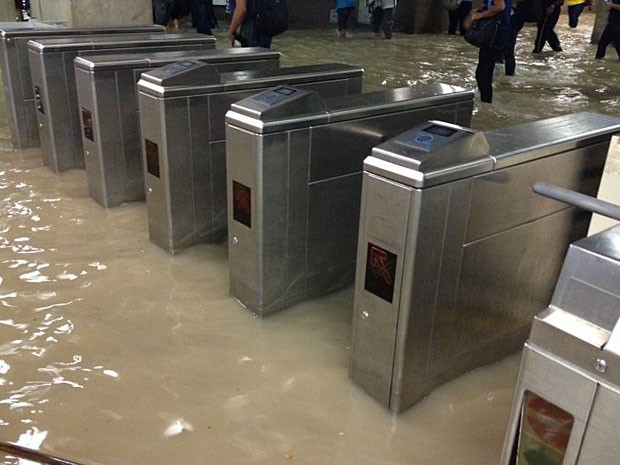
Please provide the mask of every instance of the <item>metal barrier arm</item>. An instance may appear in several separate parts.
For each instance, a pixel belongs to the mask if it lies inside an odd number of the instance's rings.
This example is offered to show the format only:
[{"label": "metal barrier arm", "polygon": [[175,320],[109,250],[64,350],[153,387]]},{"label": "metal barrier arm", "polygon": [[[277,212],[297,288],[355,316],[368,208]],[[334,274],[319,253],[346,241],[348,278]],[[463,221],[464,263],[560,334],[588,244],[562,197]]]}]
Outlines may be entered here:
[{"label": "metal barrier arm", "polygon": [[536,182],[533,186],[533,191],[537,194],[575,206],[584,210],[599,214],[615,220],[620,220],[620,206],[583,194],[560,187],[542,182]]},{"label": "metal barrier arm", "polygon": [[49,465],[84,465],[79,463],[67,460],[47,454],[34,450],[13,444],[10,443],[0,442],[0,451],[4,452],[7,454],[20,458]]}]

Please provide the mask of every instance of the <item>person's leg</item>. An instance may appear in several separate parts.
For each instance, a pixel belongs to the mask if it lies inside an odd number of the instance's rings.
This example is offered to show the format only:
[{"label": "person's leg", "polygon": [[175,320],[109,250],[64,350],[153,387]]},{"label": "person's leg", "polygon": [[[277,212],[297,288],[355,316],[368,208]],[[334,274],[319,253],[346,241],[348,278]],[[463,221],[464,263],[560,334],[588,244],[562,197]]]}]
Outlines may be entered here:
[{"label": "person's leg", "polygon": [[619,59],[620,59],[620,25],[615,25],[612,29],[612,40]]},{"label": "person's leg", "polygon": [[339,36],[342,40],[346,38],[346,29],[348,17],[348,12],[346,8],[342,8],[337,10],[338,18],[338,26]]},{"label": "person's leg", "polygon": [[598,43],[595,58],[597,59],[601,59],[605,57],[607,46],[613,41],[614,33],[613,29],[614,25],[608,23],[602,33]]},{"label": "person's leg", "polygon": [[219,25],[215,13],[213,5],[213,0],[206,0],[206,14],[208,23],[211,28],[219,28]]},{"label": "person's leg", "polygon": [[478,65],[477,66],[475,76],[480,94],[480,98],[482,102],[492,103],[492,82],[494,67],[495,67],[496,51],[490,47],[481,47],[479,51]]},{"label": "person's leg", "polygon": [[[503,55],[504,55],[505,73],[507,76],[511,76],[515,74],[516,66],[515,50],[517,38],[521,28],[518,23],[511,22],[510,30],[504,50]],[[513,18],[517,15],[515,14]]]},{"label": "person's leg", "polygon": [[459,9],[458,9],[447,12],[449,13],[449,22],[448,33],[451,34],[456,34],[456,32],[460,16],[459,13]]},{"label": "person's leg", "polygon": [[545,35],[547,16],[543,14],[537,21],[537,29],[535,41],[535,45],[532,53],[540,53],[544,47],[546,39]]},{"label": "person's leg", "polygon": [[377,34],[381,31],[380,30],[383,18],[383,9],[380,7],[376,7],[373,12],[372,17],[372,28],[374,33]]},{"label": "person's leg", "polygon": [[393,22],[394,24],[393,16],[394,8],[389,8],[387,9],[383,9],[383,17],[382,26],[385,38],[388,39],[392,39]]},{"label": "person's leg", "polygon": [[167,26],[171,18],[168,15],[168,0],[153,0],[152,2],[155,21],[155,24],[163,26]]},{"label": "person's leg", "polygon": [[569,23],[569,27],[576,28],[578,24],[579,17],[585,6],[585,2],[577,5],[569,5],[568,8]]},{"label": "person's leg", "polygon": [[562,51],[561,45],[558,37],[554,30],[554,28],[558,21],[560,16],[560,8],[555,8],[554,12],[548,17],[547,24],[546,39],[550,46],[554,51]]},{"label": "person's leg", "polygon": [[198,33],[206,34],[211,35],[211,29],[208,23],[206,11],[206,5],[205,0],[189,0],[189,4],[190,12],[192,19],[193,27],[195,27]]}]

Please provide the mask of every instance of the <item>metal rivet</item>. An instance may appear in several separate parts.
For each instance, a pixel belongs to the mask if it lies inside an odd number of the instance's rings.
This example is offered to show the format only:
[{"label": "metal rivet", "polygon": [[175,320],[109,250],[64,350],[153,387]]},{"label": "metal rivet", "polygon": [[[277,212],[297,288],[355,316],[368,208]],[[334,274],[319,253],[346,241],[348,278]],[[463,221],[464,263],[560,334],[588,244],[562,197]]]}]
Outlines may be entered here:
[{"label": "metal rivet", "polygon": [[601,373],[605,373],[607,369],[607,362],[603,359],[597,358],[594,365],[595,370]]},{"label": "metal rivet", "polygon": [[361,313],[361,319],[363,320],[367,320],[369,317],[370,316],[368,311],[364,310],[362,310]]},{"label": "metal rivet", "polygon": [[39,127],[42,128],[43,128],[43,124],[41,123],[39,123]]},{"label": "metal rivet", "polygon": [[153,193],[153,189],[152,188],[148,188],[148,193],[151,194]]},{"label": "metal rivet", "polygon": [[233,246],[234,245],[235,245],[239,243],[239,241],[237,237],[235,235],[232,239]]}]

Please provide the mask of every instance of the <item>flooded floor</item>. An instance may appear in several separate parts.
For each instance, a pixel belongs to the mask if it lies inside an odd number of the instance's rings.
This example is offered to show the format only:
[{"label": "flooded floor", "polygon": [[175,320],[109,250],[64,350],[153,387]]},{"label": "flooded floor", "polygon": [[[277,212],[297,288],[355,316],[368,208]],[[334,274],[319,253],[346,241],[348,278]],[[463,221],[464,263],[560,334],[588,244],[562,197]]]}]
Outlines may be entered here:
[{"label": "flooded floor", "polygon": [[[5,121],[0,142],[0,438],[84,463],[113,465],[298,464],[373,465],[493,465],[498,463],[520,354],[447,383],[402,415],[391,415],[347,379],[351,325],[352,288],[259,320],[239,307],[228,294],[227,245],[200,245],[172,258],[149,241],[145,204],[132,202],[106,211],[88,197],[84,171],[71,171],[58,176],[43,166],[39,150],[12,151]],[[557,28],[565,53],[530,55],[535,29],[526,27],[519,42],[517,76],[507,79],[499,65],[493,105],[477,104],[473,127],[485,130],[580,110],[620,114],[620,65],[611,46],[606,61],[595,61],[589,39],[594,15],[584,15],[579,30],[569,30],[563,15]],[[438,81],[473,88],[477,51],[455,35],[398,35],[391,41],[373,39],[371,32],[353,30],[351,40],[339,41],[334,31],[290,31],[274,40],[274,48],[282,52],[284,66],[335,61],[362,65],[366,70],[366,91]],[[608,164],[608,185],[617,194],[620,166],[616,160]],[[2,464],[27,463],[1,454]]]}]

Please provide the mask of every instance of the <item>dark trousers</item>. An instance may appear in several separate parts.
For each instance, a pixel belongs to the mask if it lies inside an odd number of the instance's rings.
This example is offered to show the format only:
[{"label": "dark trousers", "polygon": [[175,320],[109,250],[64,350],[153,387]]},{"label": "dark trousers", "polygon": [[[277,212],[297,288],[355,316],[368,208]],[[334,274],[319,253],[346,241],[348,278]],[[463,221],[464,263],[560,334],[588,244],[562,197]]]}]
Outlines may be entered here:
[{"label": "dark trousers", "polygon": [[596,55],[596,58],[604,58],[606,51],[608,45],[612,42],[614,42],[614,45],[619,58],[620,58],[620,24],[612,24],[608,23],[603,31],[598,43]]},{"label": "dark trousers", "polygon": [[196,28],[198,33],[206,34],[211,35],[211,28],[209,24],[207,13],[207,5],[206,0],[189,0],[188,2],[191,16],[192,20],[193,27]]},{"label": "dark trousers", "polygon": [[480,95],[481,102],[491,103],[493,94],[492,82],[495,64],[505,56],[505,52],[509,42],[511,32],[509,28],[503,29],[501,27],[494,45],[490,47],[480,47],[479,52],[478,63],[475,75]]},{"label": "dark trousers", "polygon": [[475,74],[476,80],[480,94],[481,101],[491,103],[493,94],[492,83],[493,75],[495,64],[499,57],[497,48],[492,47],[480,47],[479,52],[478,63]]},{"label": "dark trousers", "polygon": [[546,6],[540,14],[537,25],[537,32],[534,51],[540,53],[547,42],[554,51],[560,51],[561,47],[559,39],[554,30],[555,25],[556,25],[560,15],[560,8],[556,7],[550,15],[546,15]]},{"label": "dark trousers", "polygon": [[394,18],[393,16],[394,8],[383,9],[383,8],[378,7],[373,11],[371,20],[372,22],[372,28],[374,33],[378,33],[381,29],[384,33],[386,38],[391,38],[393,28]]},{"label": "dark trousers", "polygon": [[459,34],[463,35],[465,32],[463,25],[463,21],[472,9],[472,2],[461,2],[459,6],[456,10],[449,11],[449,28],[448,30],[449,34],[456,34],[457,28],[458,26]]},{"label": "dark trousers", "polygon": [[341,8],[337,10],[338,16],[338,30],[341,31],[346,30],[349,17],[354,8],[352,7],[344,7],[346,8]]},{"label": "dark trousers", "polygon": [[578,24],[579,17],[586,5],[586,2],[576,5],[568,5],[569,26],[572,28],[576,28]]},{"label": "dark trousers", "polygon": [[153,3],[154,18],[155,24],[167,26],[172,18],[172,12],[175,4],[175,0],[153,0],[152,5]]}]

